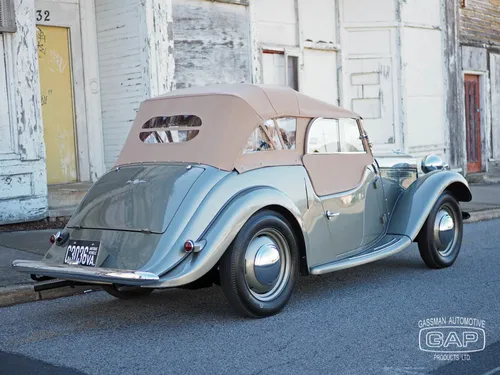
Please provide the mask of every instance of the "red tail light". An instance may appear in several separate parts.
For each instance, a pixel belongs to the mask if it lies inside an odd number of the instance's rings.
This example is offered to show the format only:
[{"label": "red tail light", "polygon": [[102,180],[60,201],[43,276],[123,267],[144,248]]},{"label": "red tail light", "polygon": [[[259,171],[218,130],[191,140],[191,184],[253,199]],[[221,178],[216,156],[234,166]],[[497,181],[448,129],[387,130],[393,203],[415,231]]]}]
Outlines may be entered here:
[{"label": "red tail light", "polygon": [[193,241],[189,240],[185,242],[184,246],[184,250],[189,253],[193,251],[195,246]]}]

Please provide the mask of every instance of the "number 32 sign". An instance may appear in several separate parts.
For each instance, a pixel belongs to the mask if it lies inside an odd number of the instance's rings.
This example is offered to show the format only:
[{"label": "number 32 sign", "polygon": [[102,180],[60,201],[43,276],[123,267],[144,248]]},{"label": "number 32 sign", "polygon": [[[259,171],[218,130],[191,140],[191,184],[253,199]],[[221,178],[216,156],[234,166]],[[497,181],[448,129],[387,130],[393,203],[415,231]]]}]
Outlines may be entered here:
[{"label": "number 32 sign", "polygon": [[50,11],[48,10],[36,10],[36,21],[50,21]]}]

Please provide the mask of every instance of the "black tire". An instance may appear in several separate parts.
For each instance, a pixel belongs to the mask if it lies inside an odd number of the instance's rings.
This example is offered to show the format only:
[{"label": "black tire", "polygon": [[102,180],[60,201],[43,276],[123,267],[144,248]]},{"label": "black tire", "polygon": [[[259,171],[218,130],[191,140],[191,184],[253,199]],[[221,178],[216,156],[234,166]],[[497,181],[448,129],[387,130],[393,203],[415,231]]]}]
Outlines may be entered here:
[{"label": "black tire", "polygon": [[[445,191],[436,202],[424,224],[419,234],[417,239],[420,255],[427,266],[434,269],[439,269],[451,266],[455,261],[459,253],[461,246],[463,234],[463,220],[460,206],[454,197]],[[453,238],[443,250],[438,247],[435,232],[436,221],[444,210],[452,219],[454,226]]]},{"label": "black tire", "polygon": [[113,284],[111,285],[102,285],[103,290],[112,296],[121,299],[135,299],[148,296],[155,290],[152,288],[130,287]]},{"label": "black tire", "polygon": [[[221,259],[219,270],[222,289],[232,308],[240,315],[253,318],[261,318],[275,315],[283,309],[291,297],[299,275],[299,250],[297,240],[287,220],[279,213],[268,210],[258,212],[247,221]],[[274,294],[273,289],[269,291],[268,300],[263,300],[265,294],[258,294],[249,286],[247,262],[245,257],[252,241],[273,239],[275,235],[278,240],[273,242],[280,253],[279,273],[277,279]]]}]

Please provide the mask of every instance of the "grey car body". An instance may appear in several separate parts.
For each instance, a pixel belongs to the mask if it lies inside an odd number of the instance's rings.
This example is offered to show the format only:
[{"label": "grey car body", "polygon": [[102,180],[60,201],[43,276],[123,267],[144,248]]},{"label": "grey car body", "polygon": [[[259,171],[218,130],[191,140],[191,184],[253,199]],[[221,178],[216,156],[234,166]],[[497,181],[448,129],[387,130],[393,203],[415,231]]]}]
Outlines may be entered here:
[{"label": "grey car body", "polygon": [[[322,169],[324,174],[335,173],[335,167],[326,163],[312,166],[309,170],[304,162],[264,162],[245,169],[245,162],[233,169],[202,162],[203,156],[190,160],[145,160],[119,163],[94,184],[76,210],[66,227],[41,262],[18,260],[12,264],[15,269],[35,275],[90,284],[123,285],[152,289],[178,287],[189,285],[218,272],[221,259],[249,220],[263,210],[275,212],[285,219],[295,236],[299,253],[300,273],[311,275],[319,275],[381,259],[403,250],[416,240],[439,198],[445,193],[460,201],[471,201],[471,194],[467,182],[460,174],[450,171],[435,155],[424,160],[394,153],[391,157],[373,158],[373,162],[363,167],[359,180],[352,188],[330,194],[318,194],[319,189],[311,177],[313,168]],[[101,244],[94,266],[74,264],[67,257],[68,240],[90,240]],[[277,99],[282,89],[286,95],[300,95],[287,89],[261,88],[251,85],[227,85],[223,90],[215,86],[210,93],[201,91],[206,98],[219,94],[227,96],[231,90],[270,90]],[[306,155],[312,123],[326,117],[323,109],[318,116],[306,114],[304,138],[296,143],[302,154]],[[345,118],[355,118],[366,155],[371,157],[372,151],[360,117],[346,112]],[[189,98],[198,94],[181,90],[170,95],[175,98]],[[283,118],[283,114],[277,113],[273,118]],[[289,118],[295,114],[290,111],[285,114]],[[194,246],[186,250],[187,241]],[[267,93],[271,104],[274,96]],[[257,122],[251,129],[260,127]],[[234,146],[244,148],[245,144]],[[342,180],[344,173],[337,177]]]}]

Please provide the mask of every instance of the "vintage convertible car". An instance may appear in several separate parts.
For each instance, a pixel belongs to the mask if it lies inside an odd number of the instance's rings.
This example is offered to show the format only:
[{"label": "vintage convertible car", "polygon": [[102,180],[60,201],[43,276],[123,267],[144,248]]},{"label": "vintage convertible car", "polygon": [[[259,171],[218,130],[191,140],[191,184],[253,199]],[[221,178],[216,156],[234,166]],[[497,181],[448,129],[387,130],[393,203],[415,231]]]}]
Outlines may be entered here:
[{"label": "vintage convertible car", "polygon": [[472,197],[467,182],[460,174],[450,171],[437,155],[430,155],[422,160],[404,155],[375,159],[360,116],[349,111],[324,103],[285,87],[243,84],[233,84],[184,89],[143,101],[115,167],[100,178],[88,192],[63,230],[51,238],[52,245],[42,261],[15,260],[12,267],[38,280],[61,279],[43,288],[79,283],[102,285],[104,290],[118,298],[144,297],[156,288],[221,286],[230,304],[239,313],[253,318],[274,315],[287,304],[300,274],[319,275],[372,262],[402,251],[415,241],[426,264],[433,269],[453,265],[461,246],[464,220],[470,215],[461,211],[458,201],[470,201]]}]

